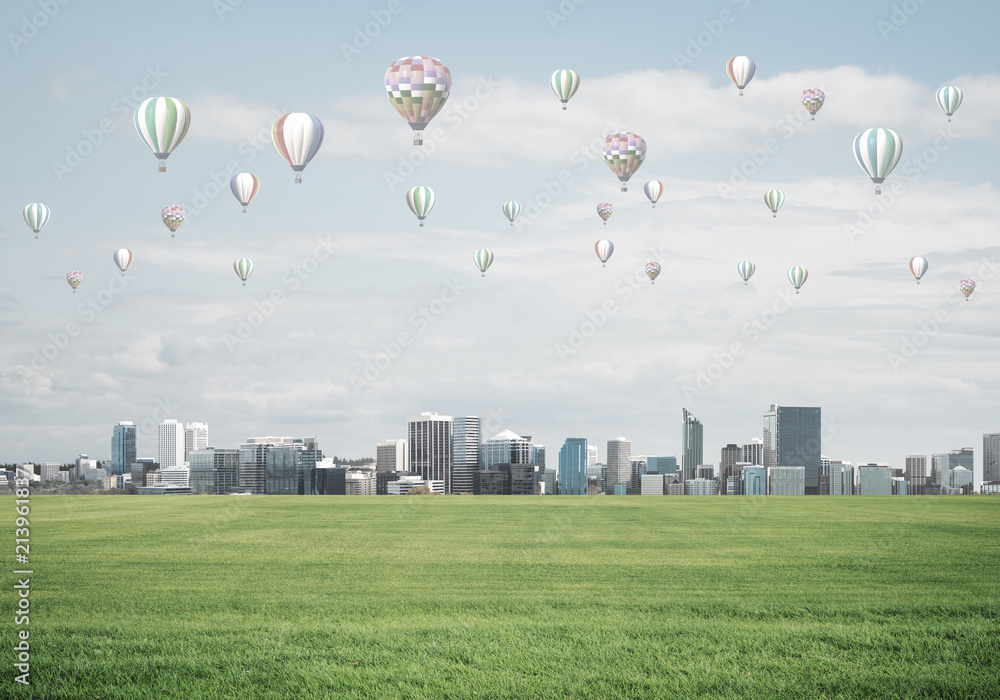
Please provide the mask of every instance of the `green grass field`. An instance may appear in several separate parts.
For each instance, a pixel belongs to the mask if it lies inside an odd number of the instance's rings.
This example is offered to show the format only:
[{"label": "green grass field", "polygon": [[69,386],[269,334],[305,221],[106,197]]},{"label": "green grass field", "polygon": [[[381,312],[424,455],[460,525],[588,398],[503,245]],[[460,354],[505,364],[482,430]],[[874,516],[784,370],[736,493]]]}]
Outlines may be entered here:
[{"label": "green grass field", "polygon": [[[13,651],[8,651],[1,697],[74,698],[685,698],[1000,698],[1000,497],[380,497],[40,496],[31,498],[31,688],[13,684]],[[11,588],[7,585],[0,633],[8,650],[15,644]],[[2,498],[3,512],[9,513],[7,572],[13,570],[13,498]]]}]

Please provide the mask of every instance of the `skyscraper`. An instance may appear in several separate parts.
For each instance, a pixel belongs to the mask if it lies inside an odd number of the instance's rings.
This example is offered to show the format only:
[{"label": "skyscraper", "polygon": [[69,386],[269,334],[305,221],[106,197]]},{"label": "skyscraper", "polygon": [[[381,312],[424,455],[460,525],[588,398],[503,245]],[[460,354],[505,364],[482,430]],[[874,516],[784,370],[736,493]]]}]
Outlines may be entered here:
[{"label": "skyscraper", "polygon": [[136,426],[131,421],[121,421],[113,429],[111,452],[111,462],[107,471],[112,475],[126,474],[130,472],[131,464],[135,462],[136,456]]},{"label": "skyscraper", "polygon": [[905,457],[905,466],[904,477],[909,483],[909,494],[914,495],[923,495],[925,492],[927,461],[926,455],[911,454]]},{"label": "skyscraper", "polygon": [[538,443],[532,443],[533,458],[532,460],[533,464],[539,468],[540,480],[546,471],[545,454],[545,446]]},{"label": "skyscraper", "polygon": [[591,466],[598,464],[598,450],[596,445],[588,445],[587,450],[587,458],[586,465]]},{"label": "skyscraper", "polygon": [[743,495],[766,495],[767,491],[767,478],[766,469],[761,466],[749,466],[743,468],[741,473],[742,479],[742,491]]},{"label": "skyscraper", "polygon": [[238,489],[239,449],[223,449],[207,448],[193,451],[189,455],[189,485],[193,492],[222,495]]},{"label": "skyscraper", "polygon": [[472,416],[455,417],[452,422],[452,488],[450,492],[459,493],[473,493],[475,475],[480,469],[480,418]]},{"label": "skyscraper", "polygon": [[558,474],[558,487],[560,495],[586,495],[587,490],[588,443],[586,438],[567,438],[559,453]]},{"label": "skyscraper", "polygon": [[424,412],[418,417],[408,419],[408,435],[410,466],[408,471],[420,475],[422,480],[444,481],[446,493],[452,493],[452,416],[440,416],[435,412]]},{"label": "skyscraper", "polygon": [[182,466],[184,462],[184,449],[185,443],[183,426],[173,419],[168,419],[158,425],[158,453],[157,461],[161,468],[176,466]]},{"label": "skyscraper", "polygon": [[721,449],[719,469],[719,481],[720,485],[719,492],[720,495],[725,495],[727,491],[728,478],[736,475],[736,464],[747,461],[743,459],[744,450],[742,446],[735,444],[728,444]]},{"label": "skyscraper", "polygon": [[767,467],[788,466],[805,466],[805,495],[816,495],[820,493],[821,425],[821,409],[817,407],[786,407],[773,404],[764,415],[763,466]]},{"label": "skyscraper", "polygon": [[392,472],[407,472],[409,468],[409,457],[408,442],[405,438],[388,440],[384,442],[377,443],[376,462],[376,469],[377,473]]},{"label": "skyscraper", "polygon": [[743,455],[740,461],[754,465],[763,465],[763,438],[754,438],[742,445]]},{"label": "skyscraper", "polygon": [[694,478],[694,469],[703,462],[703,425],[684,407],[683,412],[682,447],[682,482]]},{"label": "skyscraper", "polygon": [[208,439],[207,437],[208,427],[207,423],[192,422],[185,424],[185,438],[184,459],[187,463],[190,452],[196,450],[202,450],[208,448]]},{"label": "skyscraper", "polygon": [[266,455],[269,448],[279,446],[292,445],[294,441],[292,437],[281,437],[267,436],[248,438],[244,444],[240,446],[239,451],[238,484],[240,489],[257,494],[266,494],[267,466]]},{"label": "skyscraper", "polygon": [[631,442],[623,437],[607,441],[607,480],[606,487],[608,493],[613,493],[613,487],[619,484],[631,484]]},{"label": "skyscraper", "polygon": [[534,464],[534,447],[530,440],[509,430],[505,430],[486,441],[482,449],[482,470],[491,470],[494,465],[503,463],[514,464]]},{"label": "skyscraper", "polygon": [[995,482],[1000,481],[1000,433],[983,434],[982,480],[985,482]]}]

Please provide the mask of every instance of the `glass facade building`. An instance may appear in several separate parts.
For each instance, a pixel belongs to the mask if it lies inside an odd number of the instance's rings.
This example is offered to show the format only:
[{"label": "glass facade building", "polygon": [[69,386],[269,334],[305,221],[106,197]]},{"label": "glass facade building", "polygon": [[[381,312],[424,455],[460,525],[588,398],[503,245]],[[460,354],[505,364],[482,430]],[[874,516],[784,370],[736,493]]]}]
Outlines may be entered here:
[{"label": "glass facade building", "polygon": [[684,407],[683,411],[681,480],[686,481],[693,478],[695,468],[703,462],[703,425]]},{"label": "glass facade building", "polygon": [[223,449],[207,448],[190,452],[188,456],[189,464],[189,485],[193,492],[223,495],[238,489],[239,449]]},{"label": "glass facade building", "polygon": [[123,421],[114,426],[113,431],[111,449],[111,461],[109,467],[106,471],[114,475],[120,475],[129,473],[131,466],[136,460],[136,427],[133,422]]},{"label": "glass facade building", "polygon": [[560,495],[585,495],[587,484],[587,467],[588,443],[586,438],[567,438],[559,453],[558,476],[558,487]]},{"label": "glass facade building", "polygon": [[621,437],[607,441],[607,492],[610,493],[614,487],[623,484],[627,487],[632,484],[631,451],[631,441]]},{"label": "glass facade building", "polygon": [[805,468],[805,495],[818,495],[820,491],[821,451],[821,409],[817,407],[789,407],[772,404],[764,415],[763,466],[770,467],[800,466]]},{"label": "glass facade building", "polygon": [[[487,471],[492,470],[496,464],[535,464],[535,448],[530,439],[520,436],[509,430],[505,430],[486,441],[482,447],[482,470]],[[542,453],[544,461],[544,447],[542,447]]]},{"label": "glass facade building", "polygon": [[471,416],[452,418],[452,493],[473,493],[475,473],[480,470],[480,418]]},{"label": "glass facade building", "polygon": [[[410,465],[408,472],[419,475],[423,480],[444,481],[446,493],[452,493],[453,488],[452,477],[452,417],[439,415],[435,412],[423,412],[420,417],[408,419],[408,434]],[[478,456],[478,436],[476,455]]]},{"label": "glass facade building", "polygon": [[742,495],[766,495],[767,491],[767,477],[765,468],[761,466],[750,466],[743,469],[741,473],[741,491]]},{"label": "glass facade building", "polygon": [[1000,433],[983,434],[982,478],[983,482],[995,482],[1000,481]]}]

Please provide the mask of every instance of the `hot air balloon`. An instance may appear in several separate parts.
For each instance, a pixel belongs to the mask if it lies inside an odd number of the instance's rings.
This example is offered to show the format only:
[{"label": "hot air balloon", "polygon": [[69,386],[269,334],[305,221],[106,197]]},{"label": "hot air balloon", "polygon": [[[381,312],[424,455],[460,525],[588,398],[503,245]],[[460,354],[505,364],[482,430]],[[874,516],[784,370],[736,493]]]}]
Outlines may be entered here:
[{"label": "hot air balloon", "polygon": [[898,134],[890,129],[878,128],[872,128],[858,134],[854,142],[854,154],[858,163],[871,178],[876,185],[875,194],[881,194],[879,185],[889,175],[900,159],[903,146],[902,141]]},{"label": "hot air balloon", "polygon": [[434,116],[440,112],[449,96],[452,82],[450,70],[436,58],[421,56],[403,57],[391,64],[385,75],[385,88],[391,103],[414,131],[413,145],[422,145],[422,131]]},{"label": "hot air balloon", "polygon": [[77,271],[71,271],[67,273],[66,278],[68,283],[72,288],[74,293],[81,283],[83,277],[81,272]]},{"label": "hot air balloon", "polygon": [[433,208],[436,200],[435,192],[429,187],[423,186],[417,186],[410,189],[406,194],[406,201],[410,209],[418,218],[420,227],[424,226],[423,221]]},{"label": "hot air balloon", "polygon": [[815,115],[823,105],[825,101],[825,95],[823,91],[817,88],[810,88],[803,90],[801,98],[802,103],[805,108],[811,115],[811,120],[815,120]]},{"label": "hot air balloon", "polygon": [[142,102],[136,110],[134,118],[135,127],[140,137],[159,160],[158,172],[166,172],[165,161],[176,147],[184,138],[190,125],[191,117],[189,108],[178,99],[169,97],[152,97]]},{"label": "hot air balloon", "polygon": [[568,69],[554,71],[550,79],[550,84],[553,91],[562,103],[562,109],[566,110],[568,101],[577,92],[580,82],[580,77],[576,72]]},{"label": "hot air balloon", "polygon": [[24,219],[35,234],[36,240],[40,231],[46,224],[50,216],[50,208],[41,203],[32,203],[25,206],[23,213]]},{"label": "hot air balloon", "polygon": [[945,86],[938,90],[936,94],[936,98],[939,105],[948,117],[949,123],[953,114],[958,109],[962,102],[964,96],[962,90],[953,86]]},{"label": "hot air balloon", "polygon": [[645,158],[646,150],[646,143],[643,137],[631,132],[615,132],[606,137],[603,146],[603,156],[609,167],[622,183],[621,191],[627,191],[627,182],[632,175],[640,166]]},{"label": "hot air balloon", "polygon": [[483,277],[485,277],[485,272],[491,265],[494,259],[494,255],[493,252],[487,249],[479,249],[474,254],[474,261],[476,265],[481,272]]},{"label": "hot air balloon", "polygon": [[781,190],[771,189],[765,193],[764,198],[765,203],[773,213],[773,217],[776,217],[776,213],[783,203],[785,197],[783,192]]},{"label": "hot air balloon", "polygon": [[964,279],[959,281],[958,287],[960,292],[965,296],[967,301],[975,289],[976,285],[975,281],[968,279]]},{"label": "hot air balloon", "polygon": [[322,145],[325,131],[322,122],[316,117],[306,113],[299,112],[285,114],[277,119],[272,126],[272,139],[280,155],[292,168],[296,174],[295,183],[301,183],[301,172],[316,154]]},{"label": "hot air balloon", "polygon": [[166,226],[171,232],[171,237],[175,237],[174,234],[184,220],[186,215],[184,208],[178,205],[168,205],[161,210],[161,218]]},{"label": "hot air balloon", "polygon": [[253,174],[244,172],[233,176],[230,183],[232,192],[236,198],[243,206],[243,213],[247,213],[247,205],[252,201],[259,191],[260,185],[259,178]]},{"label": "hot air balloon", "polygon": [[796,294],[798,294],[801,287],[806,281],[808,277],[808,271],[803,266],[794,266],[789,268],[787,275],[790,282],[796,289]]},{"label": "hot air balloon", "polygon": [[131,250],[122,248],[116,251],[113,255],[114,261],[122,272],[122,276],[125,276],[125,272],[132,262],[134,258],[134,256]]},{"label": "hot air balloon", "polygon": [[655,280],[661,271],[661,265],[656,262],[650,262],[645,265],[645,273],[650,280],[652,285],[655,281]]},{"label": "hot air balloon", "polygon": [[612,204],[606,202],[602,202],[597,205],[597,212],[599,216],[604,222],[605,226],[607,221],[613,213],[613,209]]},{"label": "hot air balloon", "polygon": [[919,285],[921,279],[928,269],[928,262],[925,258],[917,256],[910,259],[908,265],[911,272],[916,279],[917,284]]},{"label": "hot air balloon", "polygon": [[614,250],[614,246],[612,242],[607,240],[600,240],[595,243],[594,248],[595,253],[602,263],[602,267],[604,267],[607,261],[612,255]]},{"label": "hot air balloon", "polygon": [[740,91],[738,95],[743,96],[743,90],[753,77],[757,66],[753,60],[745,56],[737,56],[730,59],[726,65],[727,73],[732,81]]},{"label": "hot air balloon", "polygon": [[512,200],[504,203],[502,207],[502,210],[505,216],[509,219],[511,226],[518,215],[520,211],[520,206],[518,202]]},{"label": "hot air balloon", "polygon": [[243,281],[243,286],[246,286],[246,281],[252,273],[254,266],[252,260],[246,257],[238,258],[234,263],[234,269],[239,278]]},{"label": "hot air balloon", "polygon": [[755,264],[749,260],[742,260],[738,265],[738,273],[747,285],[749,278],[755,273]]},{"label": "hot air balloon", "polygon": [[661,196],[663,191],[663,183],[657,180],[646,181],[643,188],[647,197],[651,202],[654,209],[657,202]]}]

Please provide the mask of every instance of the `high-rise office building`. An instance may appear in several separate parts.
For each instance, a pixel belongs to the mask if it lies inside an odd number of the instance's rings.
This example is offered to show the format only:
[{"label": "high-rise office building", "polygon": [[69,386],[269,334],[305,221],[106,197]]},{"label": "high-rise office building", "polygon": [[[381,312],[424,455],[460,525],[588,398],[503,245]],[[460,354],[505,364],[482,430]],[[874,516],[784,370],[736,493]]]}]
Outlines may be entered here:
[{"label": "high-rise office building", "polygon": [[647,473],[674,474],[677,472],[677,459],[673,456],[647,456]]},{"label": "high-rise office building", "polygon": [[560,495],[586,495],[587,491],[588,443],[586,438],[567,438],[560,451],[558,466],[558,489]]},{"label": "high-rise office building", "polygon": [[452,493],[452,417],[439,415],[435,412],[423,412],[421,416],[408,419],[408,435],[410,466],[408,471],[420,475],[422,480],[444,481],[446,493]]},{"label": "high-rise office building", "polygon": [[821,427],[821,409],[817,407],[791,407],[772,404],[764,415],[763,466],[767,467],[788,466],[805,466],[805,495],[818,495],[820,491]]},{"label": "high-rise office building", "polygon": [[109,474],[118,475],[129,473],[131,465],[136,461],[136,426],[131,421],[121,421],[113,429],[110,464],[105,466]]},{"label": "high-rise office building", "polygon": [[202,450],[208,448],[208,423],[190,422],[185,425],[185,440],[184,459],[187,463],[190,452],[197,450]]},{"label": "high-rise office building", "polygon": [[740,461],[759,466],[763,465],[763,438],[752,438],[749,442],[742,444],[743,455]]},{"label": "high-rise office building", "polygon": [[983,482],[1000,482],[1000,433],[988,433],[983,435],[982,478]]},{"label": "high-rise office building", "polygon": [[729,477],[736,476],[736,464],[748,462],[743,459],[744,451],[742,446],[735,444],[727,444],[721,451],[719,470],[720,495],[725,495],[729,492],[727,486]]},{"label": "high-rise office building", "polygon": [[545,446],[538,443],[532,443],[532,452],[533,456],[532,463],[539,468],[539,477],[541,481],[546,472],[545,455]]},{"label": "high-rise office building", "polygon": [[239,484],[238,480],[240,451],[236,449],[226,449],[207,448],[199,450],[193,450],[188,456],[190,470],[189,475],[189,485],[193,492],[223,495],[237,490]]},{"label": "high-rise office building", "polygon": [[598,449],[596,445],[588,445],[587,450],[587,466],[592,466],[598,464]]},{"label": "high-rise office building", "polygon": [[[238,475],[239,488],[254,494],[263,494],[267,492],[267,451],[273,447],[289,446],[295,444],[295,439],[290,437],[281,437],[268,436],[248,438],[244,444],[239,447],[240,453]],[[315,439],[311,438],[311,447],[315,450]],[[300,442],[304,443],[305,439],[299,438]]]},{"label": "high-rise office building", "polygon": [[301,444],[273,445],[265,449],[265,493],[270,494],[295,495],[308,495],[316,493],[315,469],[317,459],[308,459]]},{"label": "high-rise office building", "polygon": [[[59,479],[60,463],[56,462],[42,462],[40,465],[40,479],[42,482],[51,481],[55,481]],[[125,473],[128,473],[127,469]]]},{"label": "high-rise office building", "polygon": [[390,472],[407,472],[409,468],[408,441],[404,439],[393,439],[377,443],[376,460],[376,469],[377,473]]},{"label": "high-rise office building", "polygon": [[854,468],[851,462],[837,461],[830,461],[826,468],[826,480],[827,488],[826,495],[853,495],[854,491]]},{"label": "high-rise office building", "polygon": [[953,493],[970,493],[973,489],[973,471],[963,466],[958,466],[951,470],[950,477],[950,486]]},{"label": "high-rise office building", "polygon": [[909,489],[908,491],[910,495],[923,495],[925,492],[927,473],[927,459],[926,455],[918,454],[912,454],[905,457],[905,463],[904,478],[909,484]]},{"label": "high-rise office building", "polygon": [[158,425],[158,440],[157,461],[161,468],[176,466],[182,466],[184,462],[184,447],[185,443],[183,426],[176,420],[168,419]]},{"label": "high-rise office building", "polygon": [[682,471],[681,481],[686,482],[694,477],[695,468],[703,462],[703,425],[684,407],[683,413],[681,471]]},{"label": "high-rise office building", "polygon": [[641,482],[642,476],[646,475],[648,470],[648,465],[647,460],[644,456],[636,459],[631,459],[631,465],[630,488],[637,488],[641,489]]},{"label": "high-rise office building", "polygon": [[761,466],[749,466],[744,467],[740,475],[742,480],[742,486],[741,490],[743,495],[767,495],[767,476],[766,469]]},{"label": "high-rise office building", "polygon": [[472,416],[452,418],[452,487],[450,492],[457,493],[473,493],[475,475],[480,469],[480,418]]},{"label": "high-rise office building", "polygon": [[859,495],[893,495],[892,480],[892,471],[890,467],[883,465],[868,464],[858,467],[859,489]]},{"label": "high-rise office building", "polygon": [[497,464],[534,464],[535,455],[534,447],[530,440],[509,430],[505,430],[486,441],[482,447],[482,470],[489,471]]},{"label": "high-rise office building", "polygon": [[613,493],[613,487],[619,484],[629,485],[631,481],[631,442],[623,437],[607,441],[607,480],[606,485],[607,493]]},{"label": "high-rise office building", "polygon": [[774,496],[787,495],[805,495],[805,466],[778,466],[766,468],[767,474],[767,493]]}]

